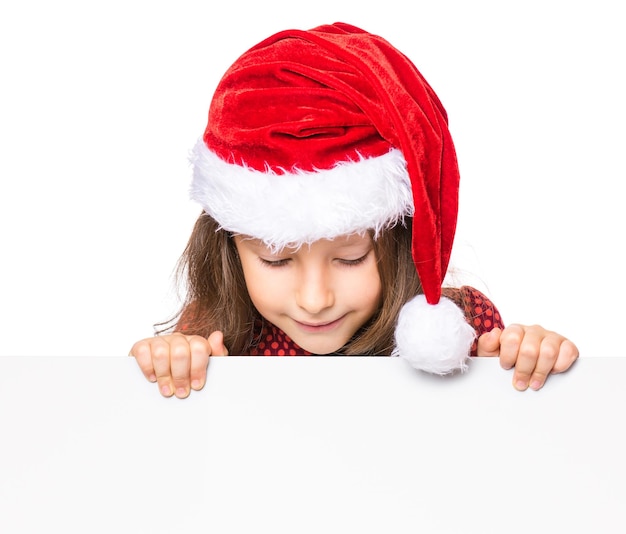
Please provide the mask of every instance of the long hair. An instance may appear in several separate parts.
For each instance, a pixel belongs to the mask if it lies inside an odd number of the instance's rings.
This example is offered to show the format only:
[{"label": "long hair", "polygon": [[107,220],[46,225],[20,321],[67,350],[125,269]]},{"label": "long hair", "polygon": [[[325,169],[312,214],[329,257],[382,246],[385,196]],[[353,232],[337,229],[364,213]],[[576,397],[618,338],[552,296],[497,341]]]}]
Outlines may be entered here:
[{"label": "long hair", "polygon": [[[158,334],[174,330],[206,337],[216,329],[224,333],[224,343],[231,355],[246,354],[255,343],[255,320],[262,319],[252,303],[248,293],[240,261],[231,234],[221,228],[212,217],[203,212],[196,221],[189,240],[177,266],[177,280],[186,284],[186,293],[181,309],[169,322],[156,324]],[[411,220],[407,218],[403,223],[399,223],[385,230],[372,242],[382,286],[381,306],[375,314],[338,353],[347,355],[390,355],[394,345],[394,332],[399,311],[406,302],[422,290],[411,255]]]}]

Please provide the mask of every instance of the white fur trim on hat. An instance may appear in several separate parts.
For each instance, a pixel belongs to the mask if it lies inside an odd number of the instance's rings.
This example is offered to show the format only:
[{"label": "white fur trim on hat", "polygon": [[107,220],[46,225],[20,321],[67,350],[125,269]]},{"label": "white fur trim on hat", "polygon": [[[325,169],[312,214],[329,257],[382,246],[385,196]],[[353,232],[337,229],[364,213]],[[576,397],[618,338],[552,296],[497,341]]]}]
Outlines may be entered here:
[{"label": "white fur trim on hat", "polygon": [[399,315],[395,333],[396,346],[391,356],[399,356],[405,359],[415,368],[429,373],[443,375],[457,371],[466,372],[471,347],[476,335],[474,328],[468,324],[461,309],[448,298],[442,297],[438,304],[430,305],[423,295],[418,295],[403,306]]},{"label": "white fur trim on hat", "polygon": [[279,174],[272,171],[262,172],[222,160],[200,140],[191,153],[194,172],[191,188],[191,197],[227,231],[252,236],[277,249],[311,243],[317,240],[373,230],[377,234],[383,229],[414,213],[410,181],[402,153],[395,149],[382,156],[337,163],[332,169],[309,172],[295,170]]}]

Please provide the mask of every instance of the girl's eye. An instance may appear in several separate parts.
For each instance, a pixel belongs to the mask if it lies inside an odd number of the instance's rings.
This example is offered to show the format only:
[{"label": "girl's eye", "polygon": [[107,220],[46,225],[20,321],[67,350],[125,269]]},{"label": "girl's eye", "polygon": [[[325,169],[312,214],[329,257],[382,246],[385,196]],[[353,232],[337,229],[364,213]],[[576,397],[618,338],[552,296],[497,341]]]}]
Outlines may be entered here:
[{"label": "girl's eye", "polygon": [[289,259],[271,260],[269,260],[259,257],[260,262],[264,265],[270,267],[280,267],[286,265],[289,261]]},{"label": "girl's eye", "polygon": [[364,262],[368,256],[370,252],[369,250],[366,254],[359,258],[352,260],[343,259],[339,259],[340,263],[347,266],[355,266],[360,264]]}]

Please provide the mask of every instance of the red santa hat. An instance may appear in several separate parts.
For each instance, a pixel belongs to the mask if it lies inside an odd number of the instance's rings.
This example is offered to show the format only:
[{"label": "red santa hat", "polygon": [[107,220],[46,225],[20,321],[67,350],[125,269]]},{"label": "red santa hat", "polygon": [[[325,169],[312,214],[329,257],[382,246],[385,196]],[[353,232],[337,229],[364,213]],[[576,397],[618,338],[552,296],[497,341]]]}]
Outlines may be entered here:
[{"label": "red santa hat", "polygon": [[190,195],[226,230],[255,237],[277,249],[374,229],[375,234],[407,217],[412,217],[412,255],[424,292],[403,306],[396,328],[396,344],[393,355],[405,358],[415,367],[438,375],[465,368],[475,333],[458,307],[441,295],[441,287],[449,262],[457,221],[459,174],[455,152],[448,128],[446,112],[435,93],[411,61],[384,39],[348,24],[336,23],[307,31],[289,30],[274,34],[246,52],[229,68],[218,85],[210,106],[208,126],[193,152],[194,175]]}]

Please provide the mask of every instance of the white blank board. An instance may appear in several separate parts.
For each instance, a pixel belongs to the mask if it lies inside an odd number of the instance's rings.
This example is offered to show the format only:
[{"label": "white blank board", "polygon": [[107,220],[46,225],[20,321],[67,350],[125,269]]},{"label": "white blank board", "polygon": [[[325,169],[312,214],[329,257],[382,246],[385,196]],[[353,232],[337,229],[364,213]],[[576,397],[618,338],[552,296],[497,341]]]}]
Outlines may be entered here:
[{"label": "white blank board", "polygon": [[624,422],[626,358],[597,357],[579,360],[567,374],[551,376],[543,391],[519,393],[511,387],[511,372],[502,370],[496,359],[474,359],[467,374],[444,378],[424,375],[396,358],[338,357],[232,357],[211,359],[206,388],[184,400],[162,398],[129,357],[1,357],[0,368],[0,532],[10,534],[53,532],[76,533],[295,533],[374,532],[397,533],[625,532],[626,472]]}]

